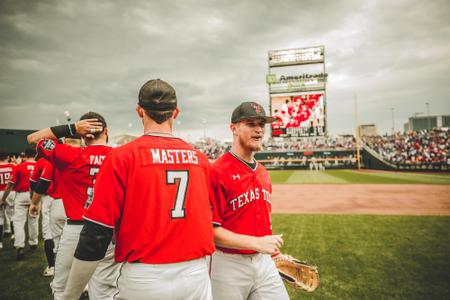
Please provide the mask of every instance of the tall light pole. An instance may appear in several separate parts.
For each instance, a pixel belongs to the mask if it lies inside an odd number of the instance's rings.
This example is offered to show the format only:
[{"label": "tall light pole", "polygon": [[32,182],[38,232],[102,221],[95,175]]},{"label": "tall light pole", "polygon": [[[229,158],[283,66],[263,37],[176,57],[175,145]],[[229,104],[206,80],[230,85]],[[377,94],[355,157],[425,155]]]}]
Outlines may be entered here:
[{"label": "tall light pole", "polygon": [[392,134],[395,134],[395,123],[394,112],[394,108],[391,108],[392,124]]},{"label": "tall light pole", "polygon": [[427,130],[430,130],[431,129],[430,126],[431,128],[430,123],[430,103],[428,102],[424,103],[426,104],[427,116]]},{"label": "tall light pole", "polygon": [[360,146],[360,131],[359,118],[358,99],[356,93],[355,96],[355,131],[356,147],[356,151],[357,165],[359,171],[361,169]]}]

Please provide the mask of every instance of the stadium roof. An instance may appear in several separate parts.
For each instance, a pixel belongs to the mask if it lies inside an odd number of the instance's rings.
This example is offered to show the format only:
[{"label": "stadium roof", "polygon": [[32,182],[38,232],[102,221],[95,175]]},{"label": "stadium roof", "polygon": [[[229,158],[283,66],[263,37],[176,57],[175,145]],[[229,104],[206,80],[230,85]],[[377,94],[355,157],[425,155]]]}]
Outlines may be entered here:
[{"label": "stadium roof", "polygon": [[24,151],[25,149],[30,148],[30,146],[27,141],[27,135],[37,130],[32,130],[10,129],[0,129],[0,148],[10,153],[19,153]]}]

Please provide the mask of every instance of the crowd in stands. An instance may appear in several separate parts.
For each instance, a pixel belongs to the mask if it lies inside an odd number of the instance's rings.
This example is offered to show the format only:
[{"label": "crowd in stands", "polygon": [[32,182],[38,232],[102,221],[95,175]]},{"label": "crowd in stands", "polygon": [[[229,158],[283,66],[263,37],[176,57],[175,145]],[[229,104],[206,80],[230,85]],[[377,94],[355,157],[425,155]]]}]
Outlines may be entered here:
[{"label": "crowd in stands", "polygon": [[264,144],[264,151],[295,151],[328,150],[350,150],[355,149],[356,146],[354,137],[351,135],[343,135],[345,136],[329,137],[312,137],[297,139],[280,139],[276,140],[272,138],[268,139]]},{"label": "crowd in stands", "polygon": [[423,130],[416,132],[412,131],[404,133],[398,133],[391,135],[363,137],[363,141],[372,149],[382,156],[386,160],[396,165],[403,164],[450,164],[450,157],[449,153],[450,147],[450,131],[443,129],[437,129],[433,130]]},{"label": "crowd in stands", "polygon": [[[315,137],[296,139],[288,139],[280,138],[276,139],[270,138],[264,142],[262,151],[274,152],[293,151],[302,151],[325,150],[351,150],[355,149],[355,141],[353,136],[347,135],[349,136],[327,137]],[[210,160],[214,160],[230,149],[231,145],[228,143],[224,143],[210,138],[206,138],[194,143],[194,147],[202,151]]]},{"label": "crowd in stands", "polygon": [[211,138],[205,138],[193,144],[193,146],[207,156],[210,161],[214,161],[215,160],[230,149],[231,145],[215,140]]},{"label": "crowd in stands", "polygon": [[[446,129],[437,129],[433,130],[424,130],[416,132],[412,131],[404,133],[396,133],[392,135],[374,136],[366,136],[362,137],[363,142],[370,148],[378,153],[385,160],[396,165],[416,165],[445,164],[450,165],[450,132]],[[269,138],[263,145],[263,151],[272,152],[276,152],[326,150],[356,150],[355,138],[351,135],[345,135],[334,137],[313,137],[298,139],[277,139]],[[196,142],[194,146],[199,149],[212,161],[213,161],[230,149],[231,145],[209,138]]]}]

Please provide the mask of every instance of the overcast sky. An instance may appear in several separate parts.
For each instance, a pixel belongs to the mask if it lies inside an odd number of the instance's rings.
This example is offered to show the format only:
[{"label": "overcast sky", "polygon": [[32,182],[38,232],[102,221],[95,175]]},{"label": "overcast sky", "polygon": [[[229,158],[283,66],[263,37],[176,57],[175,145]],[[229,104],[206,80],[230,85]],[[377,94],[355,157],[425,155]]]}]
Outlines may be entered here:
[{"label": "overcast sky", "polygon": [[150,78],[162,78],[176,88],[182,113],[175,129],[177,134],[194,141],[204,134],[222,139],[230,137],[228,125],[232,109],[244,100],[259,100],[268,110],[269,100],[265,77],[268,71],[267,54],[268,50],[324,45],[326,53],[328,129],[331,134],[352,133],[354,129],[354,94],[357,93],[360,103],[360,119],[362,123],[375,123],[382,134],[392,128],[391,107],[394,111],[396,129],[402,129],[408,117],[418,112],[426,113],[426,101],[430,104],[430,114],[450,114],[450,1],[391,1],[300,1],[185,1],[0,1],[0,128],[37,129],[65,121],[64,111],[68,111],[75,118],[88,111],[97,111],[105,116],[113,136],[127,132],[141,135],[142,127],[134,111],[139,87]]}]

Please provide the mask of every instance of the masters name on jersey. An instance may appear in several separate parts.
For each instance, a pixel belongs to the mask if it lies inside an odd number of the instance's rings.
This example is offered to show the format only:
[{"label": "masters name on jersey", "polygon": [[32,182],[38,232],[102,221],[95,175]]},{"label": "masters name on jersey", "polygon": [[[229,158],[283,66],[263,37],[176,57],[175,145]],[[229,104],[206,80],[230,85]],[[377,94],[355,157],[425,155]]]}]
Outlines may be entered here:
[{"label": "masters name on jersey", "polygon": [[8,167],[4,168],[0,168],[0,173],[12,172],[12,168],[11,167]]},{"label": "masters name on jersey", "polygon": [[166,164],[177,164],[181,163],[186,164],[199,164],[199,162],[196,151],[184,149],[149,149],[152,156],[153,163]]},{"label": "masters name on jersey", "polygon": [[269,204],[271,201],[271,193],[262,188],[261,189],[257,188],[256,188],[245,192],[229,201],[232,206],[233,210],[239,209],[240,208],[252,202],[261,198],[261,197],[261,193],[263,198],[262,199],[268,202]]}]

